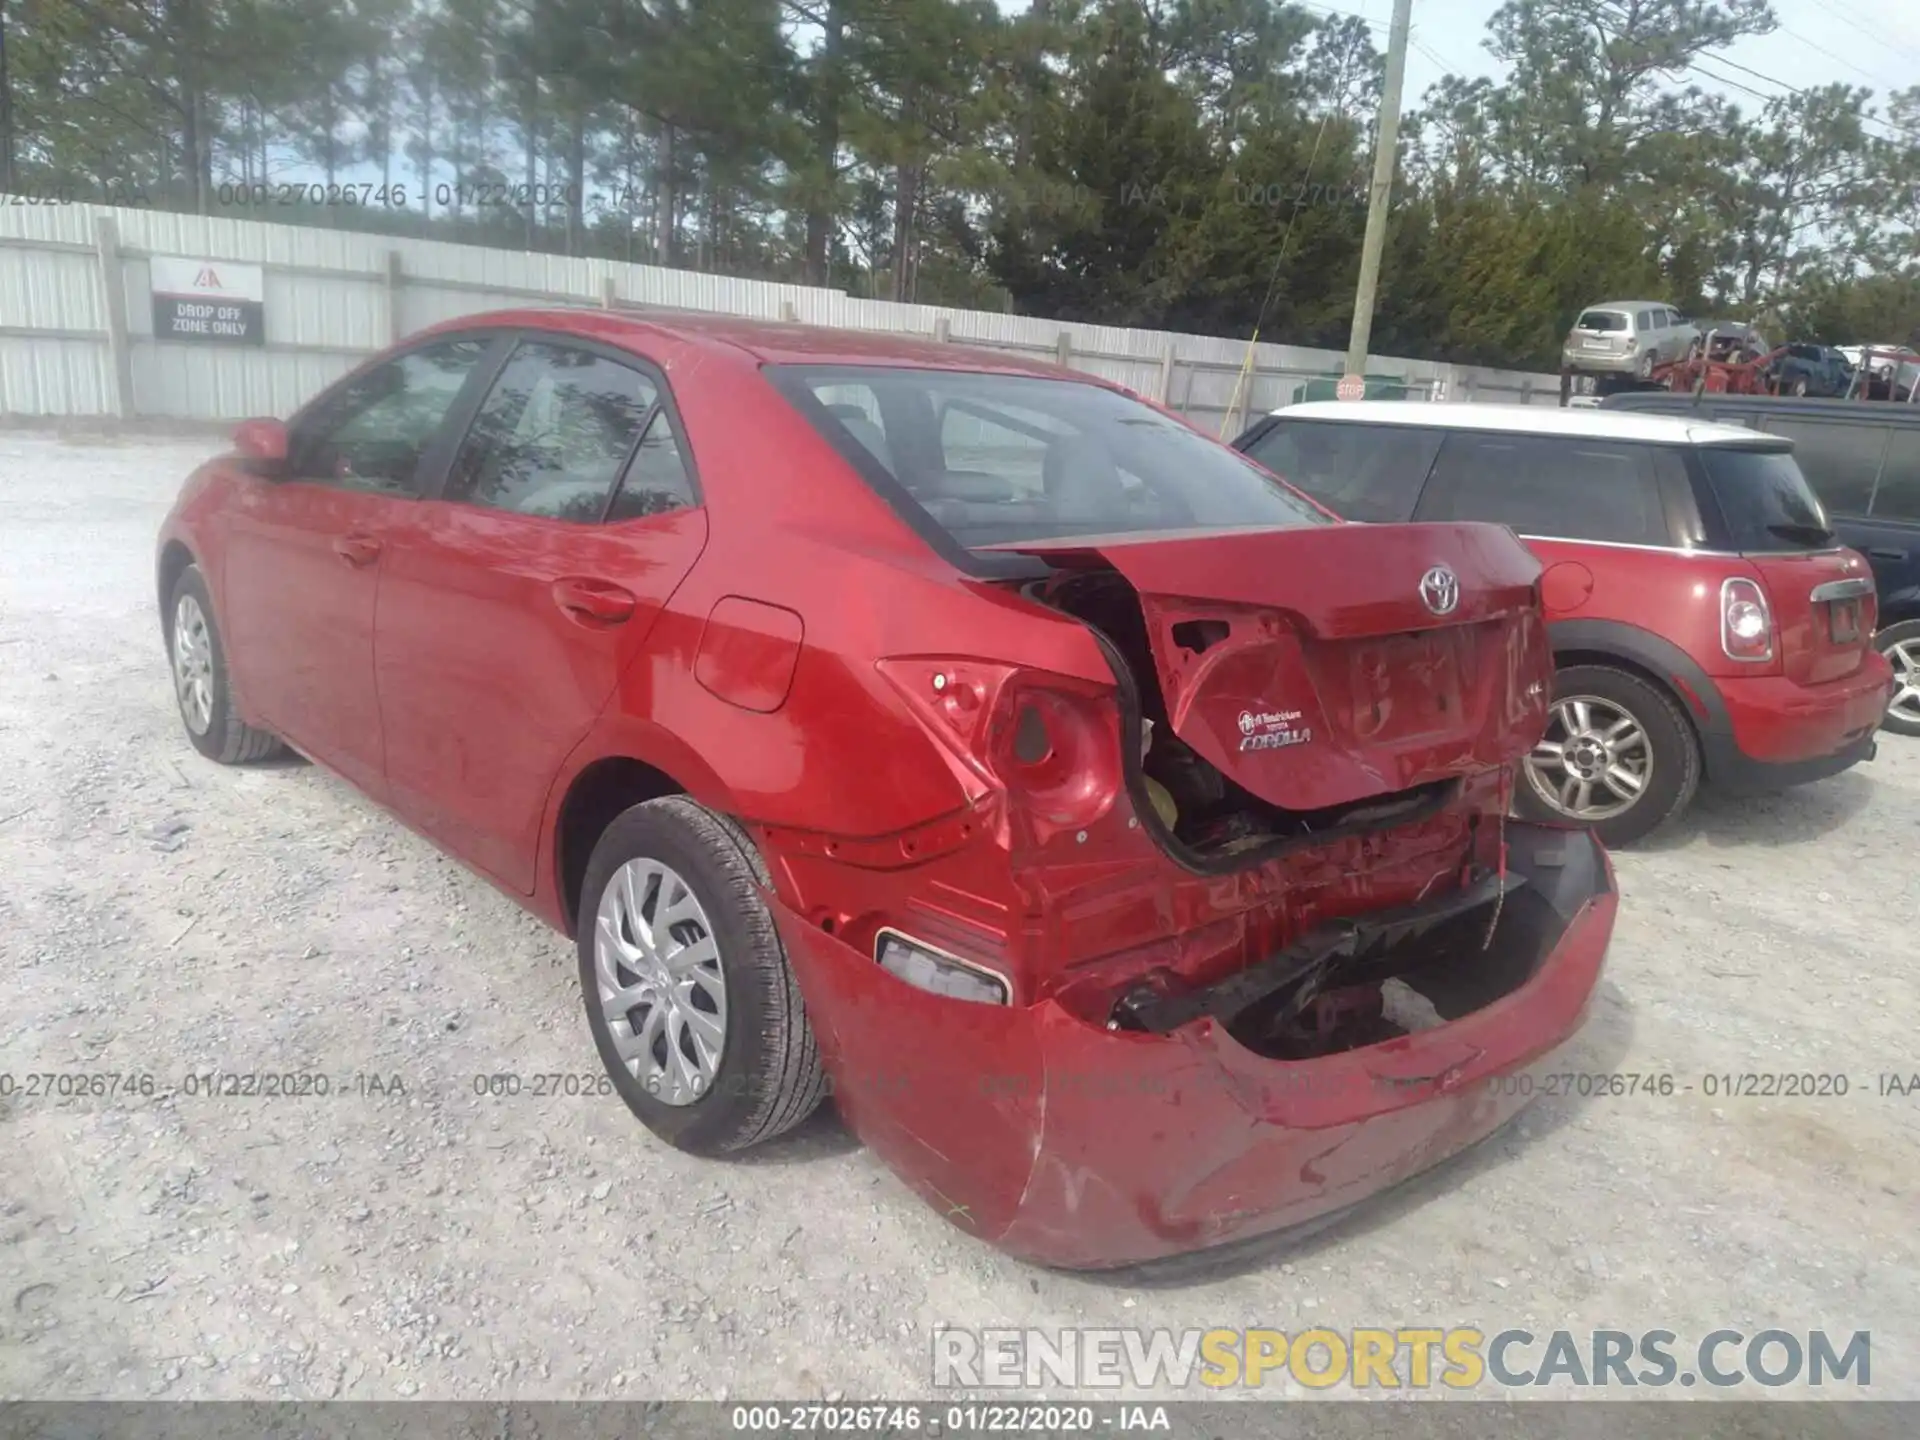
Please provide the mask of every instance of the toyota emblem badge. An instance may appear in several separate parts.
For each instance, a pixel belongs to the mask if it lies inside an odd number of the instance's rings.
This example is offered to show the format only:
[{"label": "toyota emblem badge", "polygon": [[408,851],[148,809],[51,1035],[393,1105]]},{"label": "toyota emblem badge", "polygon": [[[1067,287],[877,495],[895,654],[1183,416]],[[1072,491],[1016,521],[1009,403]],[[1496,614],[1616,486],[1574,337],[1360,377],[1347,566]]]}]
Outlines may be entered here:
[{"label": "toyota emblem badge", "polygon": [[1455,573],[1445,565],[1436,565],[1428,570],[1421,579],[1419,589],[1422,600],[1430,611],[1437,616],[1449,615],[1457,606],[1459,599],[1459,584]]}]

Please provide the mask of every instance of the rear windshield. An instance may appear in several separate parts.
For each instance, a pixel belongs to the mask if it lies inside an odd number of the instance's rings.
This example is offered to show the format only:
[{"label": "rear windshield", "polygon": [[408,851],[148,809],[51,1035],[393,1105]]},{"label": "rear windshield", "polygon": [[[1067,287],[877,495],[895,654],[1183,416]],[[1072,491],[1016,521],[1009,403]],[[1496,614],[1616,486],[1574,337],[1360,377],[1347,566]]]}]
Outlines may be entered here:
[{"label": "rear windshield", "polygon": [[1804,477],[1794,456],[1787,450],[1712,446],[1700,448],[1701,459],[1736,550],[1746,553],[1828,549],[1837,543],[1822,505]]},{"label": "rear windshield", "polygon": [[1595,310],[1584,312],[1576,323],[1576,329],[1603,332],[1616,332],[1628,330],[1629,326],[1627,317],[1624,313]]},{"label": "rear windshield", "polygon": [[1036,377],[883,367],[772,366],[764,373],[912,524],[924,518],[965,548],[1067,537],[1220,528],[1296,526],[1334,522],[1233,451],[1135,399],[1093,384]]}]

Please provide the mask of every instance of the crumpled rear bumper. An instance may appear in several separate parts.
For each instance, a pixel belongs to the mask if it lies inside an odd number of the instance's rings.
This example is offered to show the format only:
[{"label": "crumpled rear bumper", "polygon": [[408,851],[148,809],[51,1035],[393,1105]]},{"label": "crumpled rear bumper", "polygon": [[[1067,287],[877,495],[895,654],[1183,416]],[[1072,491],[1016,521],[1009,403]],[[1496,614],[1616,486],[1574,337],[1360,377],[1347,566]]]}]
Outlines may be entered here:
[{"label": "crumpled rear bumper", "polygon": [[1513,1078],[1545,1060],[1580,1028],[1601,971],[1617,904],[1609,865],[1587,832],[1509,824],[1509,865],[1528,876],[1540,954],[1528,980],[1493,1003],[1433,1029],[1319,1059],[1280,1062],[1249,1051],[1214,1018],[1202,1018],[1163,1035],[1114,1030],[1089,1023],[1051,1000],[1020,1008],[944,1000],[897,981],[866,957],[786,911],[778,916],[844,1115],[862,1139],[955,1224],[1026,1259],[1067,1268],[1124,1267],[1307,1223],[1429,1168],[1491,1133],[1527,1103],[1530,1086]]}]

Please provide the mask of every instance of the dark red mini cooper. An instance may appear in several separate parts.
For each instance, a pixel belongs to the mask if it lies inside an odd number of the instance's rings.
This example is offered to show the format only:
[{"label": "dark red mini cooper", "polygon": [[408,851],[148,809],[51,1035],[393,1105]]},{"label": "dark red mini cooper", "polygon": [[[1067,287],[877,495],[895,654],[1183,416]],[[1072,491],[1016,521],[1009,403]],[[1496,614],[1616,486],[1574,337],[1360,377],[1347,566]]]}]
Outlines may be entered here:
[{"label": "dark red mini cooper", "polygon": [[955,1224],[1027,1258],[1069,1267],[1119,1266],[1290,1227],[1344,1207],[1483,1138],[1525,1102],[1516,1074],[1545,1061],[1582,1023],[1616,910],[1608,863],[1587,833],[1506,821],[1512,766],[1542,735],[1551,680],[1535,560],[1506,529],[1482,524],[1347,525],[1170,415],[1094,379],[943,344],[716,319],[531,311],[470,318],[417,336],[322,393],[289,423],[253,421],[189,480],[160,537],[158,594],[182,717],[194,747],[225,764],[263,757],[283,742],[336,771],[577,942],[588,1026],[621,1096],[655,1134],[698,1154],[735,1151],[788,1130],[831,1092],[855,1131]]}]

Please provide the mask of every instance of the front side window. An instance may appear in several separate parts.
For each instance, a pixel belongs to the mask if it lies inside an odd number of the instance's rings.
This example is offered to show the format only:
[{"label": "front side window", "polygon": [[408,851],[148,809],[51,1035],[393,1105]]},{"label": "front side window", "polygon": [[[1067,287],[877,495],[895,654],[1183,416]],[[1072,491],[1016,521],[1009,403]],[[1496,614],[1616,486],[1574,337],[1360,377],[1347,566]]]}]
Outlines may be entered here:
[{"label": "front side window", "polygon": [[1380,523],[1408,520],[1441,444],[1442,432],[1427,427],[1392,424],[1377,425],[1282,418],[1248,447],[1247,453],[1283,479],[1346,519]]},{"label": "front side window", "polygon": [[1658,447],[1575,437],[1545,437],[1456,431],[1446,437],[1415,518],[1422,520],[1471,520],[1505,524],[1524,536],[1660,546],[1673,544],[1659,478]]},{"label": "front side window", "polygon": [[916,526],[929,524],[962,547],[972,548],[1097,535],[1331,523],[1325,515],[1235,452],[1136,399],[1094,384],[1032,376],[878,367],[771,366],[764,373],[857,470]]},{"label": "front side window", "polygon": [[538,340],[518,345],[489,392],[463,442],[449,474],[445,499],[521,514],[584,523],[601,521],[637,438],[659,402],[659,388],[640,370],[585,350]]},{"label": "front side window", "polygon": [[488,343],[479,339],[458,339],[421,346],[354,377],[299,422],[291,444],[290,473],[300,479],[397,496],[417,495],[421,461]]}]

